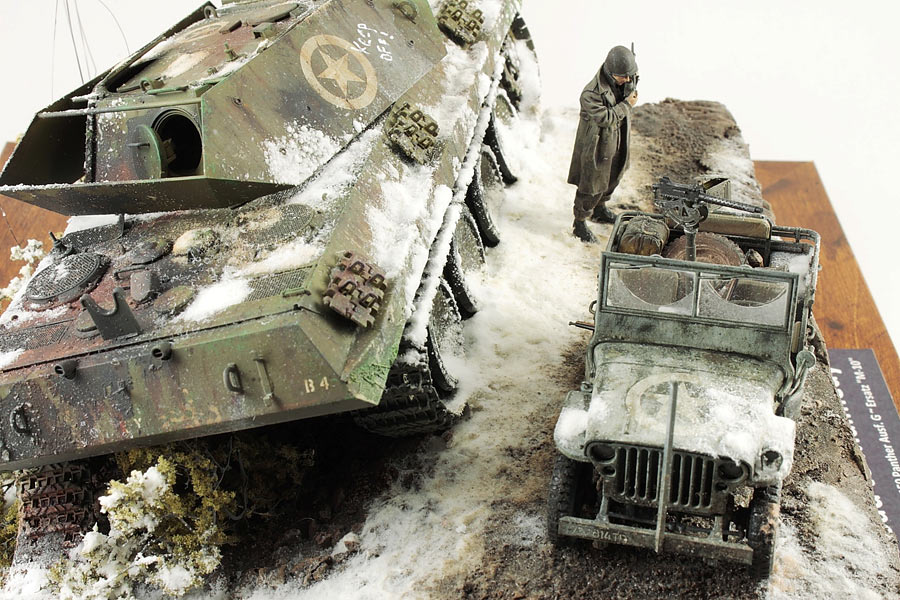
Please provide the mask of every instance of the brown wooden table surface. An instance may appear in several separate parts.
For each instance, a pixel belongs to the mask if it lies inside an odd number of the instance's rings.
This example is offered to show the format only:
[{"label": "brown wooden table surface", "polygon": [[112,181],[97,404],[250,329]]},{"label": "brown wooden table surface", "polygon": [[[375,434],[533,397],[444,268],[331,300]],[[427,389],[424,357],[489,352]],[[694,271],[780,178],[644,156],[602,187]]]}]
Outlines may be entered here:
[{"label": "brown wooden table surface", "polygon": [[[9,260],[9,249],[16,245],[25,245],[30,237],[44,242],[44,249],[48,251],[53,244],[47,232],[52,231],[59,233],[65,229],[68,217],[0,195],[0,208],[6,216],[0,216],[0,265],[0,287],[5,286],[11,278],[17,275],[24,262]],[[0,171],[15,147],[13,143],[3,144],[0,153]]]},{"label": "brown wooden table surface", "polygon": [[779,224],[805,227],[818,231],[821,237],[820,271],[813,312],[829,347],[850,349],[873,348],[898,412],[900,412],[900,361],[866,283],[813,163],[805,162],[755,161],[756,176],[762,187],[763,197],[771,204]]},{"label": "brown wooden table surface", "polygon": [[[10,279],[18,274],[24,263],[9,261],[9,248],[18,245],[24,245],[30,237],[44,242],[44,249],[49,251],[52,243],[48,231],[60,232],[65,229],[68,218],[50,211],[0,195],[0,207],[6,215],[0,223],[0,287],[4,286]],[[0,171],[16,146],[11,143],[2,144],[0,155]]]}]

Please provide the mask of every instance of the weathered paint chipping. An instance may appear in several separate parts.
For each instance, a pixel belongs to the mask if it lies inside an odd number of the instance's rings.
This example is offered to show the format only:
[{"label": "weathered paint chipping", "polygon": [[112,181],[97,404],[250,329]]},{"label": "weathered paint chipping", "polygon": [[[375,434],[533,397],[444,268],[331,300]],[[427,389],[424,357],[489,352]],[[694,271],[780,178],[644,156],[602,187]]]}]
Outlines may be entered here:
[{"label": "weathered paint chipping", "polygon": [[[291,192],[260,198],[236,209],[208,209],[127,220],[120,236],[116,226],[86,231],[65,240],[77,250],[97,252],[109,257],[114,265],[91,293],[103,306],[116,286],[130,287],[129,254],[147,238],[174,241],[193,228],[215,232],[215,243],[195,256],[165,255],[146,265],[162,282],[159,292],[181,288],[208,289],[240,270],[245,278],[272,248],[294,240],[321,243],[321,252],[304,267],[300,283],[226,307],[199,322],[160,313],[161,296],[127,304],[142,328],[135,337],[109,340],[74,335],[79,308],[75,303],[51,320],[38,315],[32,325],[53,330],[56,337],[46,345],[27,348],[0,376],[0,437],[3,468],[13,468],[99,454],[133,446],[174,440],[366,407],[378,402],[428,259],[428,251],[443,221],[446,197],[435,199],[434,186],[462,185],[460,168],[473,138],[473,132],[492,78],[498,74],[499,48],[515,15],[511,3],[468,54],[456,48],[428,24],[433,20],[426,2],[417,0],[425,37],[441,56],[451,47],[454,55],[422,75],[398,101],[436,103],[454,97],[454,110],[442,112],[440,155],[419,173],[431,182],[414,200],[419,204],[407,224],[421,233],[401,259],[374,327],[361,331],[329,312],[320,299],[337,256],[346,249],[387,252],[366,216],[368,208],[389,209],[399,198],[385,192],[385,182],[404,182],[398,175],[408,170],[404,161],[376,134],[383,120],[374,112],[367,121],[348,109],[336,116],[346,130],[343,155],[353,155],[350,179],[329,192],[329,201],[307,203],[303,216],[289,212]],[[99,198],[90,210],[101,211],[104,202],[147,202],[128,212],[199,207],[209,195],[225,198],[237,189],[251,199],[271,189],[250,181],[227,182],[203,177],[178,177],[160,181],[84,184]],[[27,401],[34,437],[15,430],[7,419]],[[333,11],[344,11],[343,24],[355,31],[354,10],[369,4],[334,1]],[[64,379],[52,371],[63,360],[77,361],[74,380]],[[228,391],[226,372],[234,364],[244,392]],[[389,1],[377,0],[374,7],[407,28]],[[170,357],[163,362],[152,354],[158,344],[169,344]],[[36,328],[7,326],[31,341]],[[316,189],[328,168],[319,171],[304,189]],[[200,204],[179,204],[184,187]],[[175,92],[164,94],[175,103],[187,101],[188,95]],[[296,228],[284,233],[279,226],[296,218]],[[253,129],[239,139],[260,142]],[[473,83],[458,90],[460,73]],[[261,279],[276,279],[285,273],[265,273]],[[214,189],[219,184],[238,186],[232,190]],[[65,194],[65,185],[52,187]],[[210,116],[201,112],[201,124]]]}]

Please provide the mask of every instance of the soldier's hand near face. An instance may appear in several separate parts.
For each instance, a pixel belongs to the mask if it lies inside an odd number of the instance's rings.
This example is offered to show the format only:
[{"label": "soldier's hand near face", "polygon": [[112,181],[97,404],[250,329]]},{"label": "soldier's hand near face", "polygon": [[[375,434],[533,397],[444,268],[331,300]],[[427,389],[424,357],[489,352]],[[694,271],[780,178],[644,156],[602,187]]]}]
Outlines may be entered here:
[{"label": "soldier's hand near face", "polygon": [[638,95],[637,90],[634,90],[626,99],[632,107],[636,104]]}]

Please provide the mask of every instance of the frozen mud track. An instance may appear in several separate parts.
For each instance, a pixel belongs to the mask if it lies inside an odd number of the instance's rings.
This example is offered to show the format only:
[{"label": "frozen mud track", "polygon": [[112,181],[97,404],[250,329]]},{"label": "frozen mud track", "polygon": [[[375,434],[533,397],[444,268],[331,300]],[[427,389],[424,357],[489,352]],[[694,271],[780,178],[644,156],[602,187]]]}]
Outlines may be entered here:
[{"label": "frozen mud track", "polygon": [[[589,319],[588,307],[596,294],[597,267],[602,246],[584,245],[571,235],[573,187],[565,183],[577,115],[574,110],[550,110],[541,117],[525,110],[514,131],[498,126],[518,182],[507,188],[501,210],[493,214],[503,241],[488,252],[487,265],[467,282],[481,309],[463,324],[467,355],[443,357],[459,380],[458,395],[469,402],[472,414],[443,436],[429,435],[413,441],[381,440],[358,431],[349,422],[321,427],[316,465],[326,473],[306,481],[295,512],[250,534],[229,563],[223,582],[199,597],[275,599],[642,598],[893,598],[900,587],[896,548],[879,528],[867,483],[831,383],[822,364],[811,374],[798,435],[794,471],[785,483],[773,576],[768,586],[756,586],[745,567],[624,547],[595,548],[580,542],[569,548],[554,548],[546,533],[546,499],[555,454],[552,433],[565,394],[580,385],[587,332],[568,326],[569,321]],[[743,200],[759,196],[748,152],[732,119],[720,104],[667,102],[637,109],[633,162],[613,201],[613,208],[648,207],[648,185],[663,173],[682,181],[706,173],[737,177]],[[667,133],[674,129],[691,138],[674,145]],[[315,534],[307,528],[310,517],[328,525]],[[590,225],[601,238],[609,234],[609,226]],[[353,531],[359,539],[340,544],[340,536]],[[686,126],[701,118],[703,127]],[[292,530],[303,541],[291,542]]]},{"label": "frozen mud track", "polygon": [[[845,473],[846,428],[838,416],[827,423],[829,440],[816,444],[813,468],[800,459],[785,489],[786,514],[783,518],[775,558],[775,574],[769,586],[756,586],[745,567],[673,555],[657,557],[649,551],[611,546],[601,550],[585,544],[558,550],[549,543],[545,527],[546,496],[554,455],[552,432],[564,394],[578,386],[583,374],[582,353],[588,334],[567,325],[569,321],[589,318],[588,306],[596,294],[596,267],[602,247],[583,244],[570,235],[573,188],[564,183],[576,119],[574,111],[545,112],[539,133],[536,120],[524,114],[515,131],[499,130],[505,136],[518,182],[507,190],[504,205],[496,218],[503,241],[490,252],[484,271],[468,281],[482,309],[465,323],[466,356],[446,357],[473,412],[447,436],[423,441],[423,460],[434,468],[413,490],[396,485],[373,504],[360,534],[361,550],[330,577],[304,590],[293,589],[290,597],[417,598],[642,598],[679,597],[777,598],[828,597],[815,574],[821,569],[836,572],[837,589],[890,597],[897,578],[896,561],[879,555],[883,548],[878,540],[862,544],[872,560],[879,559],[881,578],[858,577],[833,553],[827,556],[816,540],[835,526],[827,520],[816,522],[806,511],[791,509],[812,493],[824,508],[845,497],[828,483],[810,485],[810,478],[823,470],[842,470],[839,480],[855,486],[849,516],[874,531],[863,478]],[[730,117],[721,105],[670,102],[646,108],[649,124],[636,128],[634,163],[616,198],[619,205],[643,205],[649,195],[645,186],[662,173],[683,177],[719,170],[729,170],[747,194],[760,200],[745,147]],[[695,113],[712,116],[679,155],[661,139],[671,122],[692,118]],[[807,409],[799,437],[817,429],[819,414]],[[254,598],[287,597],[290,584],[276,592],[256,590]],[[820,378],[807,395],[824,396],[832,391]],[[608,235],[609,227],[593,225],[596,234]],[[830,399],[814,400],[820,407]]]}]

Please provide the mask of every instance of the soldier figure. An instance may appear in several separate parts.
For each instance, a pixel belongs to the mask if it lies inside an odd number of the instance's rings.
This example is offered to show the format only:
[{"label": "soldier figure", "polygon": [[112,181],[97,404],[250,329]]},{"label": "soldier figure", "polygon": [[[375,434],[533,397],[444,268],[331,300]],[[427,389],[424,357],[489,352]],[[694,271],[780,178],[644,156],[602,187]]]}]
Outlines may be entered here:
[{"label": "soldier figure", "polygon": [[610,50],[600,70],[584,89],[580,98],[580,116],[568,179],[568,183],[578,186],[575,198],[573,234],[584,242],[597,243],[596,238],[584,222],[588,218],[597,223],[614,223],[616,215],[605,206],[628,165],[630,126],[632,108],[637,100],[636,82],[638,70],[633,52],[623,46],[616,46]]}]

